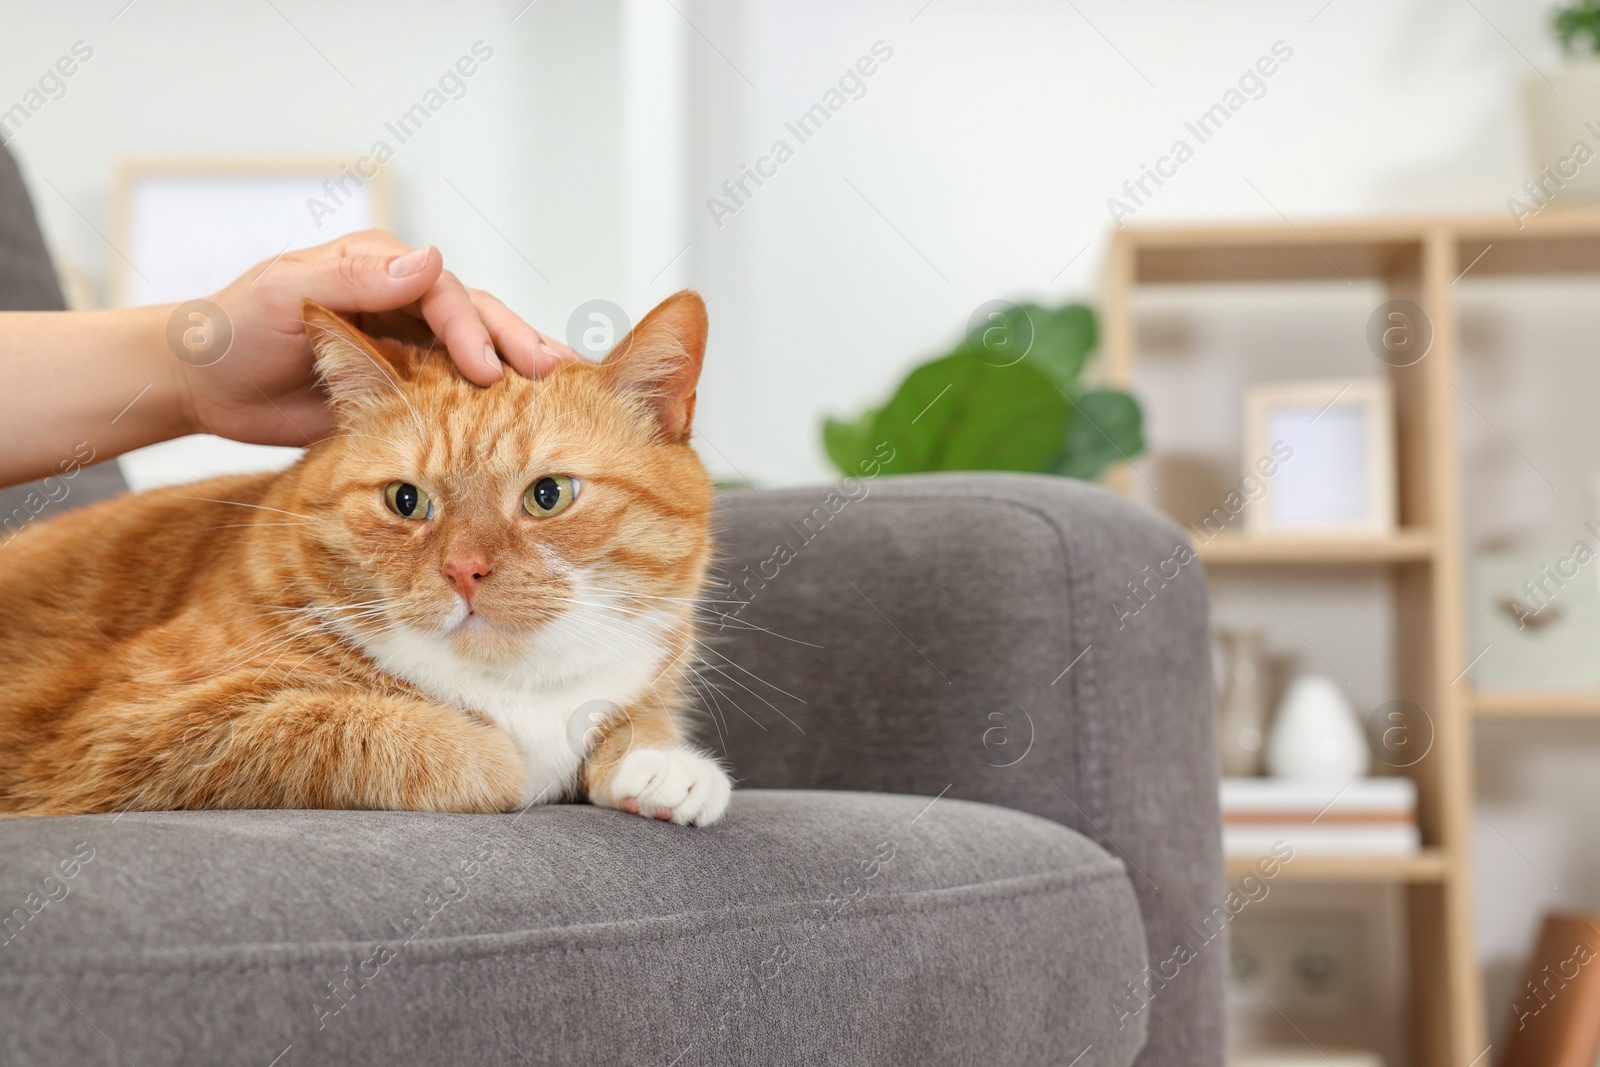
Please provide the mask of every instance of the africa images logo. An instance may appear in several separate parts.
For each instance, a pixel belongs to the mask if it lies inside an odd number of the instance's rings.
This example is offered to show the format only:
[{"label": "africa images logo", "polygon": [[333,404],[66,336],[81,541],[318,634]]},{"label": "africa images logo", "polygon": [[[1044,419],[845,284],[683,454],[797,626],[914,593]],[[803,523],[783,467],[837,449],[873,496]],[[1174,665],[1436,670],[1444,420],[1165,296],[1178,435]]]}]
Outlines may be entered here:
[{"label": "africa images logo", "polygon": [[780,167],[796,155],[796,146],[810,141],[834,115],[842,110],[848,101],[858,101],[866,95],[870,78],[893,57],[894,49],[884,41],[879,39],[871,45],[870,54],[859,57],[855,63],[838,77],[835,85],[828,88],[819,100],[793,120],[784,123],[785,132],[795,141],[792,146],[787,138],[777,138],[765,154],[756,159],[753,167],[741,163],[738,175],[723,182],[721,188],[724,198],[710,196],[705,203],[718,230],[731,217],[744,207],[766,180],[776,177]]}]

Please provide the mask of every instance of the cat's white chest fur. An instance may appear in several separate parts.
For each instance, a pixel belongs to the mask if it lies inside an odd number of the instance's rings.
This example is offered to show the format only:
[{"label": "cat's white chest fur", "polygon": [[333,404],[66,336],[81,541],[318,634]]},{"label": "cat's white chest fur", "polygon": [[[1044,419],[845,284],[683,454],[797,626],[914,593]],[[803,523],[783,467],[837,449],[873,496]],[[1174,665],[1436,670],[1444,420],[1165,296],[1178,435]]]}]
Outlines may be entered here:
[{"label": "cat's white chest fur", "polygon": [[408,681],[441,702],[481,712],[514,739],[528,769],[523,805],[560,801],[575,788],[590,730],[609,707],[624,708],[649,689],[666,661],[673,620],[659,612],[622,612],[580,601],[570,611],[540,631],[530,652],[519,661],[488,666],[461,658],[439,634],[398,626],[374,635],[348,634],[384,671]]}]

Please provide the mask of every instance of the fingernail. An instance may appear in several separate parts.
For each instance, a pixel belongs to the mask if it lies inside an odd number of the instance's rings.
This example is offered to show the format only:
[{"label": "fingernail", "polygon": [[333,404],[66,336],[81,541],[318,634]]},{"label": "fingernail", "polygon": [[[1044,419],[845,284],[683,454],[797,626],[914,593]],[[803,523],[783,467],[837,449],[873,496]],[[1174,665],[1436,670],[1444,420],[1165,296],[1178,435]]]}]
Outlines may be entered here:
[{"label": "fingernail", "polygon": [[497,367],[499,363],[499,358],[491,342],[484,345],[484,355],[486,363],[492,367]]},{"label": "fingernail", "polygon": [[388,271],[391,277],[399,278],[411,275],[422,269],[427,261],[431,246],[427,246],[399,256],[392,260],[388,266]]},{"label": "fingernail", "polygon": [[540,345],[541,350],[547,355],[553,358],[559,358],[555,350],[545,343],[541,342]]}]

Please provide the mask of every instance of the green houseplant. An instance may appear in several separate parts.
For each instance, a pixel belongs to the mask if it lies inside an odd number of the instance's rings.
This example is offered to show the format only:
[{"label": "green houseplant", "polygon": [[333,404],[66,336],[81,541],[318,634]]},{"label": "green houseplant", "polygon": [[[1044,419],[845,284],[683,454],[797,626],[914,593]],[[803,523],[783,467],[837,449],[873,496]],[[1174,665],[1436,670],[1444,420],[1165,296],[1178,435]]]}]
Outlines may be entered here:
[{"label": "green houseplant", "polygon": [[1558,7],[1553,14],[1552,23],[1562,47],[1569,55],[1583,52],[1591,55],[1600,54],[1600,0],[1576,0]]},{"label": "green houseplant", "polygon": [[913,369],[886,403],[846,420],[826,419],[822,440],[830,460],[845,474],[970,470],[1040,471],[1092,481],[1116,461],[1131,458],[1143,450],[1142,414],[1136,399],[1121,389],[1085,387],[1078,381],[1098,338],[1094,311],[1080,303],[1049,310],[1030,304],[999,304],[988,306],[953,351]]}]

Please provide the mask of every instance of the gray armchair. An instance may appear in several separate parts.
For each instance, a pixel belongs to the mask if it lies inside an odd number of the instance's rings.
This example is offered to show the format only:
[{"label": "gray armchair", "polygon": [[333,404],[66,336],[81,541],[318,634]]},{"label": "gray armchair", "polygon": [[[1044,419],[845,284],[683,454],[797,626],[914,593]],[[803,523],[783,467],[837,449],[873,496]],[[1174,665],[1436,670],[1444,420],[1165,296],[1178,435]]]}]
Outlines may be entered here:
[{"label": "gray armchair", "polygon": [[11,1064],[659,1064],[984,1064],[1177,1067],[1221,1064],[1224,944],[1203,925],[1222,896],[1204,585],[1193,564],[1130,601],[1127,585],[1170,556],[1182,536],[1172,525],[1112,493],[1058,479],[1001,474],[882,478],[838,488],[732,492],[720,502],[721,582],[708,610],[703,739],[727,757],[741,785],[724,825],[686,829],[584,806],[552,806],[504,817],[312,811],[182,812],[0,820],[0,1062]]}]

